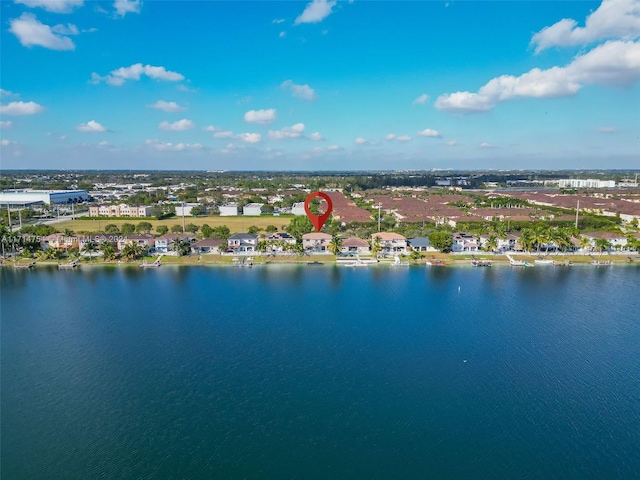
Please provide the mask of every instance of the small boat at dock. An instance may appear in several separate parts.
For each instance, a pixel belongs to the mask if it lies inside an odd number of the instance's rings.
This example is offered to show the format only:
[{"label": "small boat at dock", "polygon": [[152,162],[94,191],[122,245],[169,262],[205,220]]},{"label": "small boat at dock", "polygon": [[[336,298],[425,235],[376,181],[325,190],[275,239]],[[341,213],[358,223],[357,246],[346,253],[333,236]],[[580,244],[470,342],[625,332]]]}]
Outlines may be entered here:
[{"label": "small boat at dock", "polygon": [[511,266],[531,267],[535,266],[527,261],[521,260],[517,260],[507,254],[508,255],[506,255],[509,260]]},{"label": "small boat at dock", "polygon": [[33,262],[25,263],[17,263],[17,262],[13,264],[14,268],[21,269],[28,269],[32,268],[36,265],[36,261],[31,261]]},{"label": "small boat at dock", "polygon": [[160,255],[154,262],[150,263],[148,263],[145,259],[140,266],[142,268],[157,268],[161,266],[162,265],[161,261],[162,255]]},{"label": "small boat at dock", "polygon": [[474,267],[491,267],[492,265],[492,261],[488,259],[479,259],[474,256],[472,256],[471,265]]},{"label": "small boat at dock", "polygon": [[539,265],[553,265],[554,263],[553,259],[545,259],[539,258],[534,261],[534,264]]},{"label": "small boat at dock", "polygon": [[441,259],[436,259],[433,255],[430,259],[427,260],[425,265],[428,266],[446,267],[447,266],[446,261]]},{"label": "small boat at dock", "polygon": [[409,261],[401,261],[400,257],[396,255],[395,257],[394,255],[394,261],[391,265],[394,267],[407,267],[411,264],[410,263]]},{"label": "small boat at dock", "polygon": [[58,269],[62,270],[63,269],[73,269],[78,267],[80,263],[78,259],[76,259],[66,263],[59,263],[58,265]]}]

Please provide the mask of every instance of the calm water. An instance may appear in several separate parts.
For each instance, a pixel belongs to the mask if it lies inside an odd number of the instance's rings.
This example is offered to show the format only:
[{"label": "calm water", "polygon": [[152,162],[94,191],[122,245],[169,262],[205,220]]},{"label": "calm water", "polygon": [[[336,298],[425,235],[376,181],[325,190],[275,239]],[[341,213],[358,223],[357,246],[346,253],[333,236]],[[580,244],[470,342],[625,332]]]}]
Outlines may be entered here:
[{"label": "calm water", "polygon": [[83,267],[82,271],[1,269],[2,352],[1,451],[2,479],[363,478],[503,479],[640,479],[640,267],[533,268],[355,269],[332,267],[184,268],[164,266],[158,270]]}]

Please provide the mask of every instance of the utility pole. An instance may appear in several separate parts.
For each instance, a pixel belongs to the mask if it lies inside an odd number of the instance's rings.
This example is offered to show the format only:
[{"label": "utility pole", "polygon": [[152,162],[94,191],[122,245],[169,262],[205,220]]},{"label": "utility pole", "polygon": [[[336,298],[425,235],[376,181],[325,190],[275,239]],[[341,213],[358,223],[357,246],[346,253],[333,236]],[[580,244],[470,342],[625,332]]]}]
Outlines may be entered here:
[{"label": "utility pole", "polygon": [[377,206],[379,211],[378,220],[378,233],[380,233],[381,229],[381,204],[380,204]]},{"label": "utility pole", "polygon": [[184,210],[185,206],[184,202],[182,202],[182,221],[183,235],[185,232],[185,212]]},{"label": "utility pole", "polygon": [[8,218],[8,222],[9,230],[12,231],[11,219],[10,212],[10,208],[9,204],[7,204]]},{"label": "utility pole", "polygon": [[22,222],[21,213],[21,209],[18,210],[19,221],[20,229],[22,229]]},{"label": "utility pole", "polygon": [[576,230],[578,228],[578,224],[579,206],[579,201],[578,199],[577,204],[576,213],[575,226]]}]

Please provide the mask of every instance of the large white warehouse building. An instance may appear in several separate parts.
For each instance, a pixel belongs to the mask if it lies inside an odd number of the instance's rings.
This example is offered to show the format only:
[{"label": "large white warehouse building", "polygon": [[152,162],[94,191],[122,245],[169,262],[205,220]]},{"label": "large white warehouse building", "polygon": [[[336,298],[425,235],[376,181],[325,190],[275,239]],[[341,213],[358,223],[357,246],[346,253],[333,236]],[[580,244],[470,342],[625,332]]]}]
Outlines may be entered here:
[{"label": "large white warehouse building", "polygon": [[87,190],[40,190],[22,189],[20,190],[9,190],[0,192],[0,205],[24,205],[37,203],[54,204],[63,204],[84,202],[89,200],[89,196]]}]

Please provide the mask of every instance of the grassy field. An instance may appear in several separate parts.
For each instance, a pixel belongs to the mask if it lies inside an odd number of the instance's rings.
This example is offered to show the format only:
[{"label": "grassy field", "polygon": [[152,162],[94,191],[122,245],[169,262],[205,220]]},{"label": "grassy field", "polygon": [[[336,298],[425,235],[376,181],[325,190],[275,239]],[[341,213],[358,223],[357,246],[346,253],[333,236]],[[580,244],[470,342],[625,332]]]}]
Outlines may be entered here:
[{"label": "grassy field", "polygon": [[[216,216],[192,218],[193,217],[185,217],[185,224],[191,223],[200,226],[207,224],[213,228],[218,226],[225,225],[229,228],[232,233],[246,232],[250,226],[254,226],[264,229],[269,225],[273,225],[277,227],[279,231],[282,231],[284,226],[288,225],[293,216],[288,215],[286,216],[275,216],[245,217],[241,216],[233,217],[224,217]],[[173,225],[178,225],[182,226],[182,217],[174,217],[169,219],[157,220],[146,220],[143,218],[114,218],[107,220],[74,220],[60,223],[53,226],[61,232],[68,228],[74,232],[94,232],[103,231],[105,226],[109,224],[114,224],[119,227],[124,223],[131,223],[135,225],[141,221],[148,221],[152,224],[154,228],[160,225],[166,225],[170,230]]]}]

